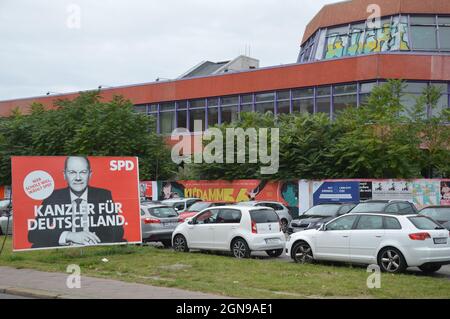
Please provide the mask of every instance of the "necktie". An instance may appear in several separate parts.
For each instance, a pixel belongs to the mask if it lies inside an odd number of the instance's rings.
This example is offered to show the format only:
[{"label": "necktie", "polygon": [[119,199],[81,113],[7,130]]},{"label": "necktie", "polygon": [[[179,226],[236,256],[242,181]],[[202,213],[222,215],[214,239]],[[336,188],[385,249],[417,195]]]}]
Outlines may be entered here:
[{"label": "necktie", "polygon": [[81,213],[81,204],[83,200],[80,198],[78,198],[73,201],[76,203],[76,208],[75,212],[78,213],[78,216],[81,217],[79,222],[80,226],[80,227],[76,227],[75,232],[79,232],[83,231],[83,227],[81,227],[81,221],[83,220],[83,215]]}]

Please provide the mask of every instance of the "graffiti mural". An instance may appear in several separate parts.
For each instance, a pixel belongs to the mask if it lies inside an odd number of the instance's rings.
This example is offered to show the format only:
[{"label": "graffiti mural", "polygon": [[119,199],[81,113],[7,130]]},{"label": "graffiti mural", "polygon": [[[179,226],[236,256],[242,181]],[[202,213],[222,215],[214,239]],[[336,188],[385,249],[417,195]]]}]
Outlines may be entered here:
[{"label": "graffiti mural", "polygon": [[380,52],[406,50],[410,50],[408,34],[408,25],[406,19],[401,19],[397,17],[391,22],[385,22],[379,29],[373,29],[353,28],[349,35],[345,34],[333,33],[333,30],[330,30],[326,40],[324,59],[338,58],[345,56],[354,56],[360,54],[364,54]]}]

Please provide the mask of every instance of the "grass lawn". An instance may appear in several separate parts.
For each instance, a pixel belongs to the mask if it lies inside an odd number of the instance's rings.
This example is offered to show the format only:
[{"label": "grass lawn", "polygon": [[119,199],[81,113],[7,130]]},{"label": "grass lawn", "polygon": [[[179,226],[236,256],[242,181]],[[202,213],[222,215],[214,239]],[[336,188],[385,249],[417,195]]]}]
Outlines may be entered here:
[{"label": "grass lawn", "polygon": [[[175,288],[212,293],[225,296],[248,298],[331,298],[335,297],[368,298],[450,298],[450,281],[446,278],[437,278],[407,274],[398,275],[382,274],[381,289],[367,289],[366,282],[369,274],[364,267],[352,267],[345,265],[326,265],[322,264],[304,265],[273,260],[260,260],[254,259],[238,260],[232,257],[213,254],[197,253],[177,253],[171,250],[145,246],[126,246],[94,247],[79,249],[66,249],[42,251],[20,252],[12,253],[11,248],[11,239],[8,239],[0,259],[0,266],[8,266],[18,268],[27,268],[51,272],[65,272],[68,264],[79,264],[83,275]],[[107,258],[109,262],[103,262],[102,258]],[[0,237],[0,245],[4,237]]]}]

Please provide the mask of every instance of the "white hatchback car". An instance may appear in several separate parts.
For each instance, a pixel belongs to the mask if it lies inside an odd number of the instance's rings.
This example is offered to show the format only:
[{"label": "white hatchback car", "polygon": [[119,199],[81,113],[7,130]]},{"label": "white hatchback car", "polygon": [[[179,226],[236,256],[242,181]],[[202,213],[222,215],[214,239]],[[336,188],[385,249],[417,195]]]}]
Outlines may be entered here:
[{"label": "white hatchback car", "polygon": [[313,229],[295,233],[288,238],[286,246],[286,252],[294,261],[304,263],[316,260],[326,260],[348,262],[358,264],[378,264],[382,271],[393,273],[403,272],[407,267],[419,267],[422,271],[431,273],[439,270],[442,265],[450,264],[450,248],[449,231],[429,218],[418,215],[395,215],[363,213],[357,213],[341,216],[331,221],[317,230]]},{"label": "white hatchback car", "polygon": [[223,206],[205,209],[192,218],[188,218],[184,223],[178,225],[172,236],[173,247],[177,251],[187,252],[191,249],[227,251],[231,251],[236,258],[248,258],[252,251],[265,251],[270,257],[278,257],[283,253],[285,246],[285,236],[281,230],[280,219],[273,209],[265,207],[235,206]]}]

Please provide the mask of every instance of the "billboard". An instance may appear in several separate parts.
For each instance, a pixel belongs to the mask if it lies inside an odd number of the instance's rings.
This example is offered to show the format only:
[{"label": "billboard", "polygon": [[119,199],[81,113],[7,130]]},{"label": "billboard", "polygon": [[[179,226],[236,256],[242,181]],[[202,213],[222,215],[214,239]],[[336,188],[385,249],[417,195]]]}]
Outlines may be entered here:
[{"label": "billboard", "polygon": [[332,181],[330,182],[326,181],[324,182],[313,182],[313,204],[315,205],[327,203],[358,203],[360,200],[360,183],[356,181]]},{"label": "billboard", "polygon": [[291,213],[295,216],[298,212],[298,206],[299,202],[298,193],[298,181],[275,181],[253,180],[244,180],[220,181],[172,181],[158,182],[158,200],[177,198],[186,198],[190,197],[199,198],[204,201],[225,202],[232,203],[253,200],[264,200],[281,202],[290,209]]},{"label": "billboard", "polygon": [[136,243],[142,242],[141,234],[138,171],[138,159],[133,157],[90,157],[69,156],[65,157],[12,157],[12,197],[14,215],[13,234],[13,247],[14,251],[34,249],[61,248]]}]

